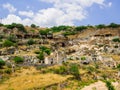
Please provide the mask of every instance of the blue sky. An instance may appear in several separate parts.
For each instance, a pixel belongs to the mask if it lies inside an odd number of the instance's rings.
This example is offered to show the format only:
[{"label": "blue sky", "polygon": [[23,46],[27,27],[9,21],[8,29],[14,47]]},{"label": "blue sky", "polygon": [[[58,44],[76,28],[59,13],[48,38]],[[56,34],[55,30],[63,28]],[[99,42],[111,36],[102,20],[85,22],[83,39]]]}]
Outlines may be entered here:
[{"label": "blue sky", "polygon": [[30,25],[33,23],[39,26],[44,27],[48,27],[62,25],[86,25],[90,24],[91,25],[104,24],[108,24],[112,22],[120,24],[120,13],[118,9],[120,8],[120,0],[0,0],[0,18],[2,18],[2,21],[0,21],[4,24],[10,24],[14,22],[17,23],[21,23],[25,25]]}]

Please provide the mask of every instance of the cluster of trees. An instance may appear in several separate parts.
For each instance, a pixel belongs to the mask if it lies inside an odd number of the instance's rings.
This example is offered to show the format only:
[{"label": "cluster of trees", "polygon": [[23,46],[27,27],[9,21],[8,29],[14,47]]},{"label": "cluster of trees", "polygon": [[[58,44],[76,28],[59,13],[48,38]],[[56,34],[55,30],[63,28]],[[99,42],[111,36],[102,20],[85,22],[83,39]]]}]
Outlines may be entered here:
[{"label": "cluster of trees", "polygon": [[39,49],[40,47],[40,51],[34,52],[39,55],[37,56],[39,59],[40,60],[44,60],[45,57],[44,56],[45,52],[47,55],[50,55],[52,51],[51,50],[51,49],[44,46],[40,46]]},{"label": "cluster of trees", "polygon": [[3,25],[9,29],[17,28],[18,30],[23,32],[27,33],[27,32],[25,28],[22,24],[13,23],[8,25]]},{"label": "cluster of trees", "polygon": [[111,23],[109,25],[101,24],[94,26],[98,29],[107,28],[107,27],[112,28],[116,28],[120,27],[120,25],[119,24]]}]

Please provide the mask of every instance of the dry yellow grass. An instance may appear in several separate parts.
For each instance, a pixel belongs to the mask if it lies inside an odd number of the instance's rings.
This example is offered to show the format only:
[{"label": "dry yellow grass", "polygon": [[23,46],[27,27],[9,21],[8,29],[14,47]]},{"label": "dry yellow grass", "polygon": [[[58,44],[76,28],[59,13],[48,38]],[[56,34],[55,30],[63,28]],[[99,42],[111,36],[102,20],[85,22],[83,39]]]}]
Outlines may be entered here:
[{"label": "dry yellow grass", "polygon": [[63,76],[65,77],[55,74],[50,74],[52,73],[45,74],[41,74],[35,71],[37,70],[34,69],[23,69],[21,73],[20,71],[20,75],[19,73],[15,73],[17,74],[16,78],[15,76],[10,78],[10,79],[4,82],[5,83],[0,85],[0,90],[11,90],[9,89],[18,90],[26,90],[31,89],[35,87],[43,87],[54,84],[59,83],[64,81],[71,76]]},{"label": "dry yellow grass", "polygon": [[112,55],[112,58],[117,61],[119,61],[120,60],[120,56],[116,55]]}]

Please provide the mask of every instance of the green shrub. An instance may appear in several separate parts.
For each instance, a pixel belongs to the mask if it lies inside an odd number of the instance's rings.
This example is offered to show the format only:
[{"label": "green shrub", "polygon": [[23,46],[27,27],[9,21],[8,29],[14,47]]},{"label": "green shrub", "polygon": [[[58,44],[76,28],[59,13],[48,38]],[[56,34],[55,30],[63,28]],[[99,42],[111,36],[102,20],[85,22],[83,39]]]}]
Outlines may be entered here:
[{"label": "green shrub", "polygon": [[39,60],[44,60],[44,53],[42,52],[41,51],[37,57]]},{"label": "green shrub", "polygon": [[46,51],[44,50],[49,49],[45,46],[41,46],[39,47],[41,51]]},{"label": "green shrub", "polygon": [[108,89],[109,90],[115,90],[114,86],[112,85],[110,81],[105,81],[106,85]]},{"label": "green shrub", "polygon": [[120,70],[120,64],[118,64],[117,67],[118,70]]},{"label": "green shrub", "polygon": [[46,35],[51,31],[48,29],[44,30],[41,30],[39,31],[40,35]]},{"label": "green shrub", "polygon": [[80,75],[79,68],[77,64],[71,64],[70,66],[70,70],[69,70],[72,75],[74,75],[75,78],[79,80],[81,80]]},{"label": "green shrub", "polygon": [[64,36],[75,35],[77,33],[74,31],[67,31],[63,33]]},{"label": "green shrub", "polygon": [[5,27],[7,27],[9,29],[17,28],[18,30],[26,33],[27,32],[24,26],[21,24],[12,23],[11,25],[5,25]]},{"label": "green shrub", "polygon": [[0,67],[1,69],[3,65],[4,66],[5,65],[5,61],[3,61],[0,57]]},{"label": "green shrub", "polygon": [[95,28],[100,29],[105,28],[107,27],[103,24],[100,24],[95,26],[97,27]]},{"label": "green shrub", "polygon": [[88,73],[91,73],[96,71],[96,69],[94,67],[90,66],[88,67],[87,68]]},{"label": "green shrub", "polygon": [[115,38],[111,40],[114,42],[120,42],[120,39],[119,38]]},{"label": "green shrub", "polygon": [[45,52],[46,53],[49,55],[51,54],[51,50],[50,49],[46,49]]},{"label": "green shrub", "polygon": [[60,74],[66,74],[67,72],[67,68],[64,66],[60,66],[59,68],[55,70],[55,73]]},{"label": "green shrub", "polygon": [[77,31],[83,31],[83,30],[87,29],[87,26],[78,26],[74,29]]},{"label": "green shrub", "polygon": [[14,60],[14,62],[18,64],[19,63],[23,63],[24,59],[22,57],[16,56],[15,56],[13,60]]},{"label": "green shrub", "polygon": [[4,72],[8,74],[11,74],[12,72],[12,70],[10,69],[6,69]]},{"label": "green shrub", "polygon": [[86,60],[86,57],[82,56],[81,59],[82,60]]},{"label": "green shrub", "polygon": [[70,26],[66,26],[63,25],[59,26],[55,26],[51,28],[52,32],[56,32],[65,31],[69,28],[72,28]]},{"label": "green shrub", "polygon": [[6,39],[12,42],[16,43],[17,39],[15,35],[11,35]]},{"label": "green shrub", "polygon": [[6,47],[14,46],[14,43],[9,40],[5,40],[3,43],[3,46]]},{"label": "green shrub", "polygon": [[27,42],[28,45],[32,45],[36,43],[35,42],[33,39],[29,39]]},{"label": "green shrub", "polygon": [[41,46],[39,47],[41,51],[47,53],[49,56],[51,53],[51,49],[44,46]]}]

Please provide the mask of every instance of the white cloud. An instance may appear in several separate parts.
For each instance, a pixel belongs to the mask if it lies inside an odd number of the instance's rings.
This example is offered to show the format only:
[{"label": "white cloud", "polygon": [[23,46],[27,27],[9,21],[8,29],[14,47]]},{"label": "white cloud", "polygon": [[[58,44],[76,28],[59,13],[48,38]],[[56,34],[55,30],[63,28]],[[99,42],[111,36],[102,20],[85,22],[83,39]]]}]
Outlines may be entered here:
[{"label": "white cloud", "polygon": [[7,3],[2,5],[4,7],[2,8],[9,9],[7,10],[11,13],[14,13],[17,9],[12,5],[10,3]]},{"label": "white cloud", "polygon": [[[10,23],[14,22],[21,23],[27,25],[29,25],[33,23],[40,26],[44,27],[48,27],[58,25],[75,25],[73,24],[77,21],[81,21],[87,18],[88,15],[87,8],[89,8],[94,4],[96,4],[103,7],[107,7],[105,6],[107,5],[111,6],[113,4],[111,3],[105,4],[105,0],[39,0],[47,3],[51,3],[53,6],[54,7],[39,10],[39,11],[35,13],[36,12],[28,11],[19,11],[18,13],[19,15],[29,17],[25,19],[21,19],[19,16],[13,15],[8,15],[7,18],[4,19],[4,23]],[[11,19],[12,17],[12,21]]]},{"label": "white cloud", "polygon": [[109,2],[108,5],[108,7],[111,7],[112,6],[112,2]]},{"label": "white cloud", "polygon": [[32,23],[32,21],[31,20],[27,18],[25,19],[21,19],[20,17],[13,14],[9,14],[7,17],[2,19],[2,23],[6,24],[17,23],[21,23],[25,25],[31,25]]},{"label": "white cloud", "polygon": [[34,13],[31,11],[19,11],[18,14],[22,16],[33,17]]}]

